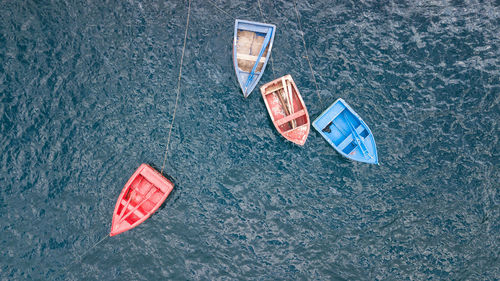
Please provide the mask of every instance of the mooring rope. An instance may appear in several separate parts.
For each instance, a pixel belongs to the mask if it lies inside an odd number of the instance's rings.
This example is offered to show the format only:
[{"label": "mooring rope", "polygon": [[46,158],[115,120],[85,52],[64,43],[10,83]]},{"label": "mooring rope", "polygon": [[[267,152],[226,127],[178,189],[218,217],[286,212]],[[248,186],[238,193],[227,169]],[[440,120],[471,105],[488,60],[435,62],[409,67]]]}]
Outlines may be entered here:
[{"label": "mooring rope", "polygon": [[[230,13],[219,7],[212,1],[211,0],[207,0],[208,2],[220,11],[227,15],[233,19],[237,19],[235,17],[230,14]],[[273,60],[272,56],[272,52],[270,55],[271,67],[271,69],[273,73],[273,78],[277,78],[276,77]],[[263,22],[265,22],[265,18],[264,18],[260,2],[260,0],[257,0],[259,9],[260,10],[260,14]]]},{"label": "mooring rope", "polygon": [[178,105],[178,101],[180,94],[181,79],[182,73],[183,61],[186,45],[188,30],[189,25],[190,15],[191,0],[188,0],[188,12],[184,37],[184,41],[183,46],[181,58],[179,70],[177,88],[177,94],[175,102],[174,110],[168,136],[163,162],[161,170],[161,174],[163,175],[163,173],[168,153],[170,140],[171,140],[171,134],[176,115],[177,105]]},{"label": "mooring rope", "polygon": [[[177,106],[180,93],[182,70],[183,61],[185,50],[187,38],[187,33],[188,31],[190,14],[191,0],[188,0],[188,14],[186,23],[186,27],[184,37],[184,41],[181,58],[178,78],[177,89],[177,93],[172,120],[170,126],[166,147],[163,163],[161,171],[161,175],[163,172],[168,153],[169,144],[170,142],[172,129],[175,119]],[[82,255],[78,256],[78,258],[74,259],[71,263],[62,269],[57,272],[57,274],[68,271],[72,265],[79,261],[82,261],[96,246],[100,244],[107,239],[111,235],[107,234],[91,247],[85,251]]]},{"label": "mooring rope", "polygon": [[234,19],[236,18],[230,14],[226,11],[216,5],[213,1],[209,0],[206,0],[219,10],[221,11],[230,17]]},{"label": "mooring rope", "polygon": [[[294,0],[293,2],[294,6],[295,14],[296,12],[297,21],[303,44],[305,52],[305,57],[308,63],[313,81],[314,82],[317,96],[322,106],[323,107],[324,107],[323,102],[321,98],[317,81],[310,59],[309,60],[307,45],[305,41],[304,34],[301,23],[300,19],[300,15],[297,8],[296,1]],[[213,5],[213,6],[227,15],[233,18],[234,18],[231,14],[216,5],[213,1],[209,0],[207,1]],[[275,70],[272,55],[272,53],[270,57],[271,63],[271,67],[273,74],[274,78],[276,78]],[[265,20],[260,2],[260,0],[257,0],[258,5],[262,20],[265,21]]]},{"label": "mooring rope", "polygon": [[[273,74],[273,79],[276,79],[276,75],[275,73],[273,60],[272,53],[270,55],[271,67]],[[260,11],[261,17],[263,22],[265,22],[265,18],[264,18],[260,2],[260,0],[257,0],[259,9]],[[276,30],[275,31],[276,33]]]},{"label": "mooring rope", "polygon": [[310,69],[314,84],[315,84],[316,92],[319,100],[324,108],[323,103],[319,92],[319,88],[317,82],[313,69],[311,62],[308,55],[308,51],[305,40],[304,35],[304,33],[301,24],[300,17],[295,0],[293,0],[294,7],[296,14],[298,24],[302,39],[306,55],[305,58],[307,59]]},{"label": "mooring rope", "polygon": [[70,269],[72,265],[79,261],[81,262],[91,251],[93,249],[98,245],[111,236],[108,234],[107,234],[103,237],[96,243],[82,254],[75,259],[68,265],[62,269],[57,272],[57,274],[64,272],[65,273]]}]

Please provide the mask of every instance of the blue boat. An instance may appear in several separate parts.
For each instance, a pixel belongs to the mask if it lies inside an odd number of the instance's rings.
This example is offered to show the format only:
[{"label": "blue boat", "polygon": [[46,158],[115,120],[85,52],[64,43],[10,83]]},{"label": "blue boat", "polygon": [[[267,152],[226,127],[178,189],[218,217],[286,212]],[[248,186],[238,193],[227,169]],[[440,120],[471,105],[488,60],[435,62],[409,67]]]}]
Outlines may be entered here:
[{"label": "blue boat", "polygon": [[313,121],[313,127],[341,154],[347,158],[357,161],[374,164],[378,164],[378,158],[375,140],[371,131],[364,121],[358,115],[343,99],[340,98]]},{"label": "blue boat", "polygon": [[233,49],[233,58],[234,66],[237,78],[245,98],[249,96],[260,80],[263,74],[270,56],[276,28],[275,25],[236,19],[235,23]]}]

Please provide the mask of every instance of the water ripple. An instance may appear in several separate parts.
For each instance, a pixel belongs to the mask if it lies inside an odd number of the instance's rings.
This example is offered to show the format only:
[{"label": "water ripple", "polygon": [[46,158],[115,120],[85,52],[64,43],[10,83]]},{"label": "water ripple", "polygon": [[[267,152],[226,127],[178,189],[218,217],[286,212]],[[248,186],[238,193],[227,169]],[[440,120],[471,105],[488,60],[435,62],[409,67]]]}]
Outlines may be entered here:
[{"label": "water ripple", "polygon": [[[306,59],[292,1],[260,1],[265,19],[278,27],[270,65],[262,79],[263,83],[286,74],[292,74],[313,119],[339,96],[349,102],[371,127],[377,142],[381,164],[375,167],[342,159],[314,130],[303,149],[287,142],[273,128],[258,90],[244,100],[234,77],[231,54],[234,19],[204,1],[193,1],[180,98],[166,168],[176,187],[159,212],[134,230],[106,240],[69,268],[64,268],[108,233],[114,201],[124,183],[140,163],[148,163],[160,170],[175,101],[177,80],[187,8],[184,1],[157,3],[132,0],[118,3],[58,1],[43,4],[25,1],[0,2],[0,170],[1,259],[0,280],[47,279],[151,280],[160,278],[177,280],[278,279],[353,280],[455,279],[498,280],[499,213],[498,209],[500,90],[498,25],[500,10],[496,2],[456,1],[365,1],[351,2],[303,1],[297,3],[309,55],[320,89],[317,94]],[[262,20],[256,2],[214,0],[215,4],[240,19]]]}]

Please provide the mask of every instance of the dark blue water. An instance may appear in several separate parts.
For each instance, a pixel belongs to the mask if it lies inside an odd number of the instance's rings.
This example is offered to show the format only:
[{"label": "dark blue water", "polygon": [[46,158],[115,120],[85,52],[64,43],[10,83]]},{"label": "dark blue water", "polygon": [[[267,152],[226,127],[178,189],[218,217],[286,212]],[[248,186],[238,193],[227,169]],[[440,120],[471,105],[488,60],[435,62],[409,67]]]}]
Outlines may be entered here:
[{"label": "dark blue water", "polygon": [[315,90],[292,1],[261,1],[265,21],[278,25],[272,61],[260,83],[291,73],[313,119],[339,97],[345,99],[364,119],[374,133],[379,153],[380,166],[345,161],[313,129],[304,148],[289,143],[274,130],[258,90],[245,100],[238,88],[231,57],[234,17],[262,21],[257,1],[215,1],[227,14],[205,1],[193,0],[179,102],[165,171],[176,187],[160,211],[136,229],[108,239],[90,251],[85,252],[109,232],[115,200],[132,172],[143,162],[161,169],[170,122],[173,114],[187,11],[186,1],[21,1],[0,1],[0,234],[0,280],[89,280],[226,280],[230,279],[398,280],[444,279],[451,280],[499,280],[500,223],[499,192],[500,48],[500,6],[495,1],[299,1],[297,5],[319,91]]}]

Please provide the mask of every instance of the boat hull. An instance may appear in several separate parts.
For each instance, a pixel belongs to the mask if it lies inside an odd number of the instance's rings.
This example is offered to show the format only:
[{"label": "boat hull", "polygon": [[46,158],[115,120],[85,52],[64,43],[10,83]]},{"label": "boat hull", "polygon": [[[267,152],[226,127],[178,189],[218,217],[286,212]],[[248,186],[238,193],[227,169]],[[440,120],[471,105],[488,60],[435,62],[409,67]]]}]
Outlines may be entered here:
[{"label": "boat hull", "polygon": [[233,62],[238,82],[243,93],[244,97],[248,97],[257,85],[263,74],[268,62],[272,49],[276,27],[274,25],[237,19],[235,22],[233,46]]},{"label": "boat hull", "polygon": [[174,186],[171,182],[147,164],[142,164],[135,172],[127,182],[124,187],[116,203],[114,211],[110,236],[113,236],[129,230],[139,225],[152,215],[162,204],[171,192]]},{"label": "boat hull", "polygon": [[268,111],[270,117],[275,127],[281,135],[282,135],[288,140],[299,145],[304,145],[307,139],[310,129],[310,121],[306,106],[291,76],[292,75],[285,75],[264,85],[260,88],[264,102]]},{"label": "boat hull", "polygon": [[341,154],[347,158],[357,161],[373,164],[378,164],[378,157],[375,140],[371,131],[364,121],[359,116],[344,100],[340,98],[335,102],[313,121],[313,126],[329,144],[337,150]]}]

